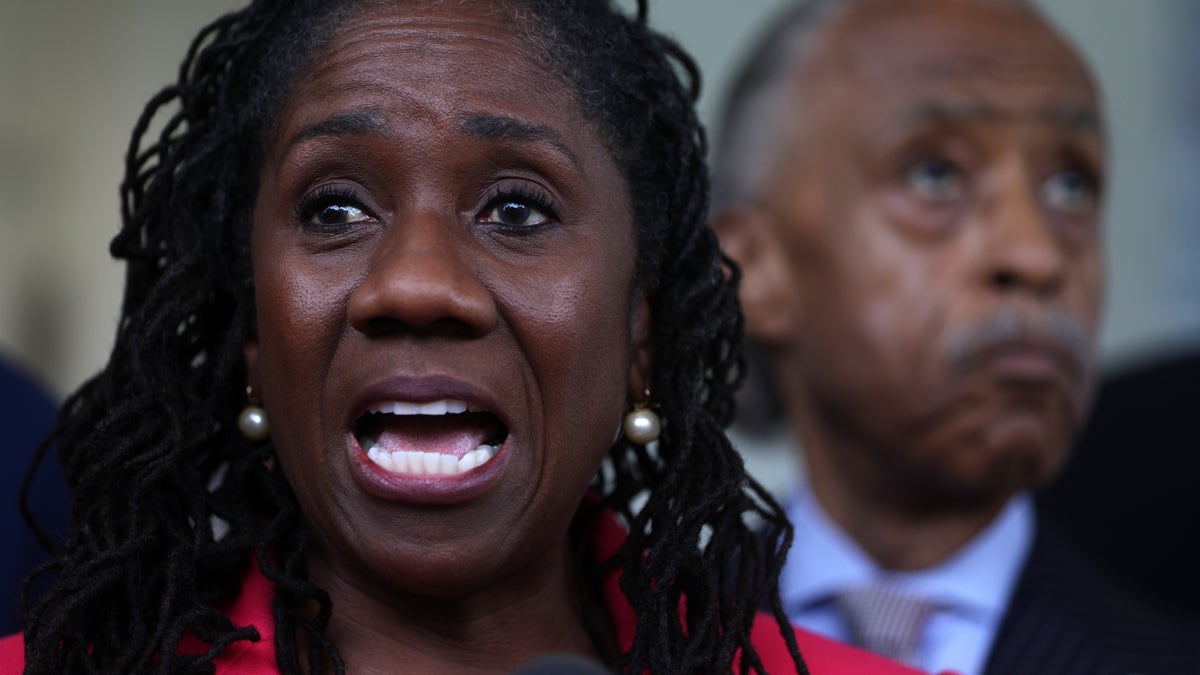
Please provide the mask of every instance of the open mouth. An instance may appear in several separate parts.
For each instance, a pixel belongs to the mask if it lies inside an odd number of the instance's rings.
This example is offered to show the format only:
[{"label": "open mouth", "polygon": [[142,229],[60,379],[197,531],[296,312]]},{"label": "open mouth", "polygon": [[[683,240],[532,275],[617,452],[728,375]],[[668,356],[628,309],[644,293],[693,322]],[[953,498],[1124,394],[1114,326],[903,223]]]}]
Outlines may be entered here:
[{"label": "open mouth", "polygon": [[470,407],[463,401],[455,399],[442,399],[423,403],[384,401],[374,404],[355,422],[354,435],[372,462],[388,472],[399,475],[450,476],[472,471],[489,462],[504,443],[508,435],[508,428],[495,415],[487,411]]}]

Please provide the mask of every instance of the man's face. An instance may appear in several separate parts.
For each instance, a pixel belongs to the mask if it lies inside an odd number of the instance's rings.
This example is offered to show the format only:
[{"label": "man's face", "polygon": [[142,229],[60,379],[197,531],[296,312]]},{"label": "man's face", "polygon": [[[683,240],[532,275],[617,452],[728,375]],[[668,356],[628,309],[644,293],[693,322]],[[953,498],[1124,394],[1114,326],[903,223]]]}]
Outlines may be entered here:
[{"label": "man's face", "polygon": [[829,443],[847,466],[867,467],[865,475],[915,486],[920,494],[986,500],[1045,481],[1057,471],[1086,408],[1092,384],[1092,351],[1101,303],[1100,201],[1105,171],[1105,149],[1097,94],[1085,66],[1068,46],[1027,9],[998,3],[915,0],[864,4],[833,19],[797,73],[792,119],[782,123],[788,155],[778,163],[763,206],[782,241],[791,331],[773,346],[785,356],[784,389],[805,400],[805,443]]}]

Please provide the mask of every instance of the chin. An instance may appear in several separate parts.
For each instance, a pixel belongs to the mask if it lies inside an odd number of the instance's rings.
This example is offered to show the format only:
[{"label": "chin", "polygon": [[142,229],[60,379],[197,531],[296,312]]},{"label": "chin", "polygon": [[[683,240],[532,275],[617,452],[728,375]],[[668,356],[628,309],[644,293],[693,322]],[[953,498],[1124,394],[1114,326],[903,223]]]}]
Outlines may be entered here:
[{"label": "chin", "polygon": [[1020,491],[1037,489],[1049,483],[1057,474],[1065,459],[1067,452],[1065,444],[1050,441],[1044,437],[1034,438],[1012,439],[1013,442],[981,449],[977,457],[944,479],[950,492],[960,501],[976,504],[990,504],[1001,503]]},{"label": "chin", "polygon": [[466,597],[482,589],[488,588],[507,572],[495,564],[498,558],[467,547],[439,546],[406,546],[402,548],[374,549],[357,551],[355,556],[368,577],[374,579],[375,589],[387,595],[448,599]]}]

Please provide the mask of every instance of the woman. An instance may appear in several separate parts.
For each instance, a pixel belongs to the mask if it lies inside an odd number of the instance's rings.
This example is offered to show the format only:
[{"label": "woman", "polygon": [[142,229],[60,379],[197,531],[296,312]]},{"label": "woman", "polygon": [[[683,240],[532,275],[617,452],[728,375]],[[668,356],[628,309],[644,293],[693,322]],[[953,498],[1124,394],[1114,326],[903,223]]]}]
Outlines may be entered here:
[{"label": "woman", "polygon": [[[543,653],[571,653],[629,672],[795,671],[890,672],[883,662],[790,629],[777,602],[778,545],[760,566],[748,517],[785,532],[779,507],[747,477],[720,430],[729,419],[741,330],[730,274],[704,221],[707,190],[702,135],[674,65],[695,70],[670,42],[616,12],[606,2],[402,3],[269,0],[215,22],[194,42],[177,83],[153,100],[135,130],[123,191],[125,225],[112,250],[129,263],[123,315],[111,363],[68,403],[55,437],[73,492],[74,535],[57,565],[57,585],[27,612],[23,640],[28,672],[508,672]],[[180,105],[150,147],[140,145],[156,112]],[[0,645],[0,665],[20,666],[21,637]],[[755,608],[769,602],[774,615],[755,618]]]}]

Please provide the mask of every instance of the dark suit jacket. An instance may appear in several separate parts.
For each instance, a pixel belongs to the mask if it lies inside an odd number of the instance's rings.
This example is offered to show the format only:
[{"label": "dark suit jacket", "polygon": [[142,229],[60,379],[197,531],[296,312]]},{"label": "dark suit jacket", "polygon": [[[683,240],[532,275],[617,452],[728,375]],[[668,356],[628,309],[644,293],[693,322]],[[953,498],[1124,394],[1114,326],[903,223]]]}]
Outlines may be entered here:
[{"label": "dark suit jacket", "polygon": [[1200,675],[1200,628],[1187,626],[1154,610],[1118,586],[1069,542],[1061,527],[1039,510],[1038,530],[1030,556],[999,629],[985,671],[987,675]]},{"label": "dark suit jacket", "polygon": [[[1200,675],[1200,626],[1190,626],[1157,610],[1125,589],[1076,548],[1061,526],[1038,505],[1035,540],[997,633],[983,674],[987,675]],[[760,530],[758,561],[769,559],[770,542]]]},{"label": "dark suit jacket", "polygon": [[1068,535],[1115,577],[1165,609],[1194,622],[1200,619],[1200,454],[1200,349],[1129,367],[1104,379],[1096,404],[1065,470],[1041,497],[1040,505],[1059,516]]}]

